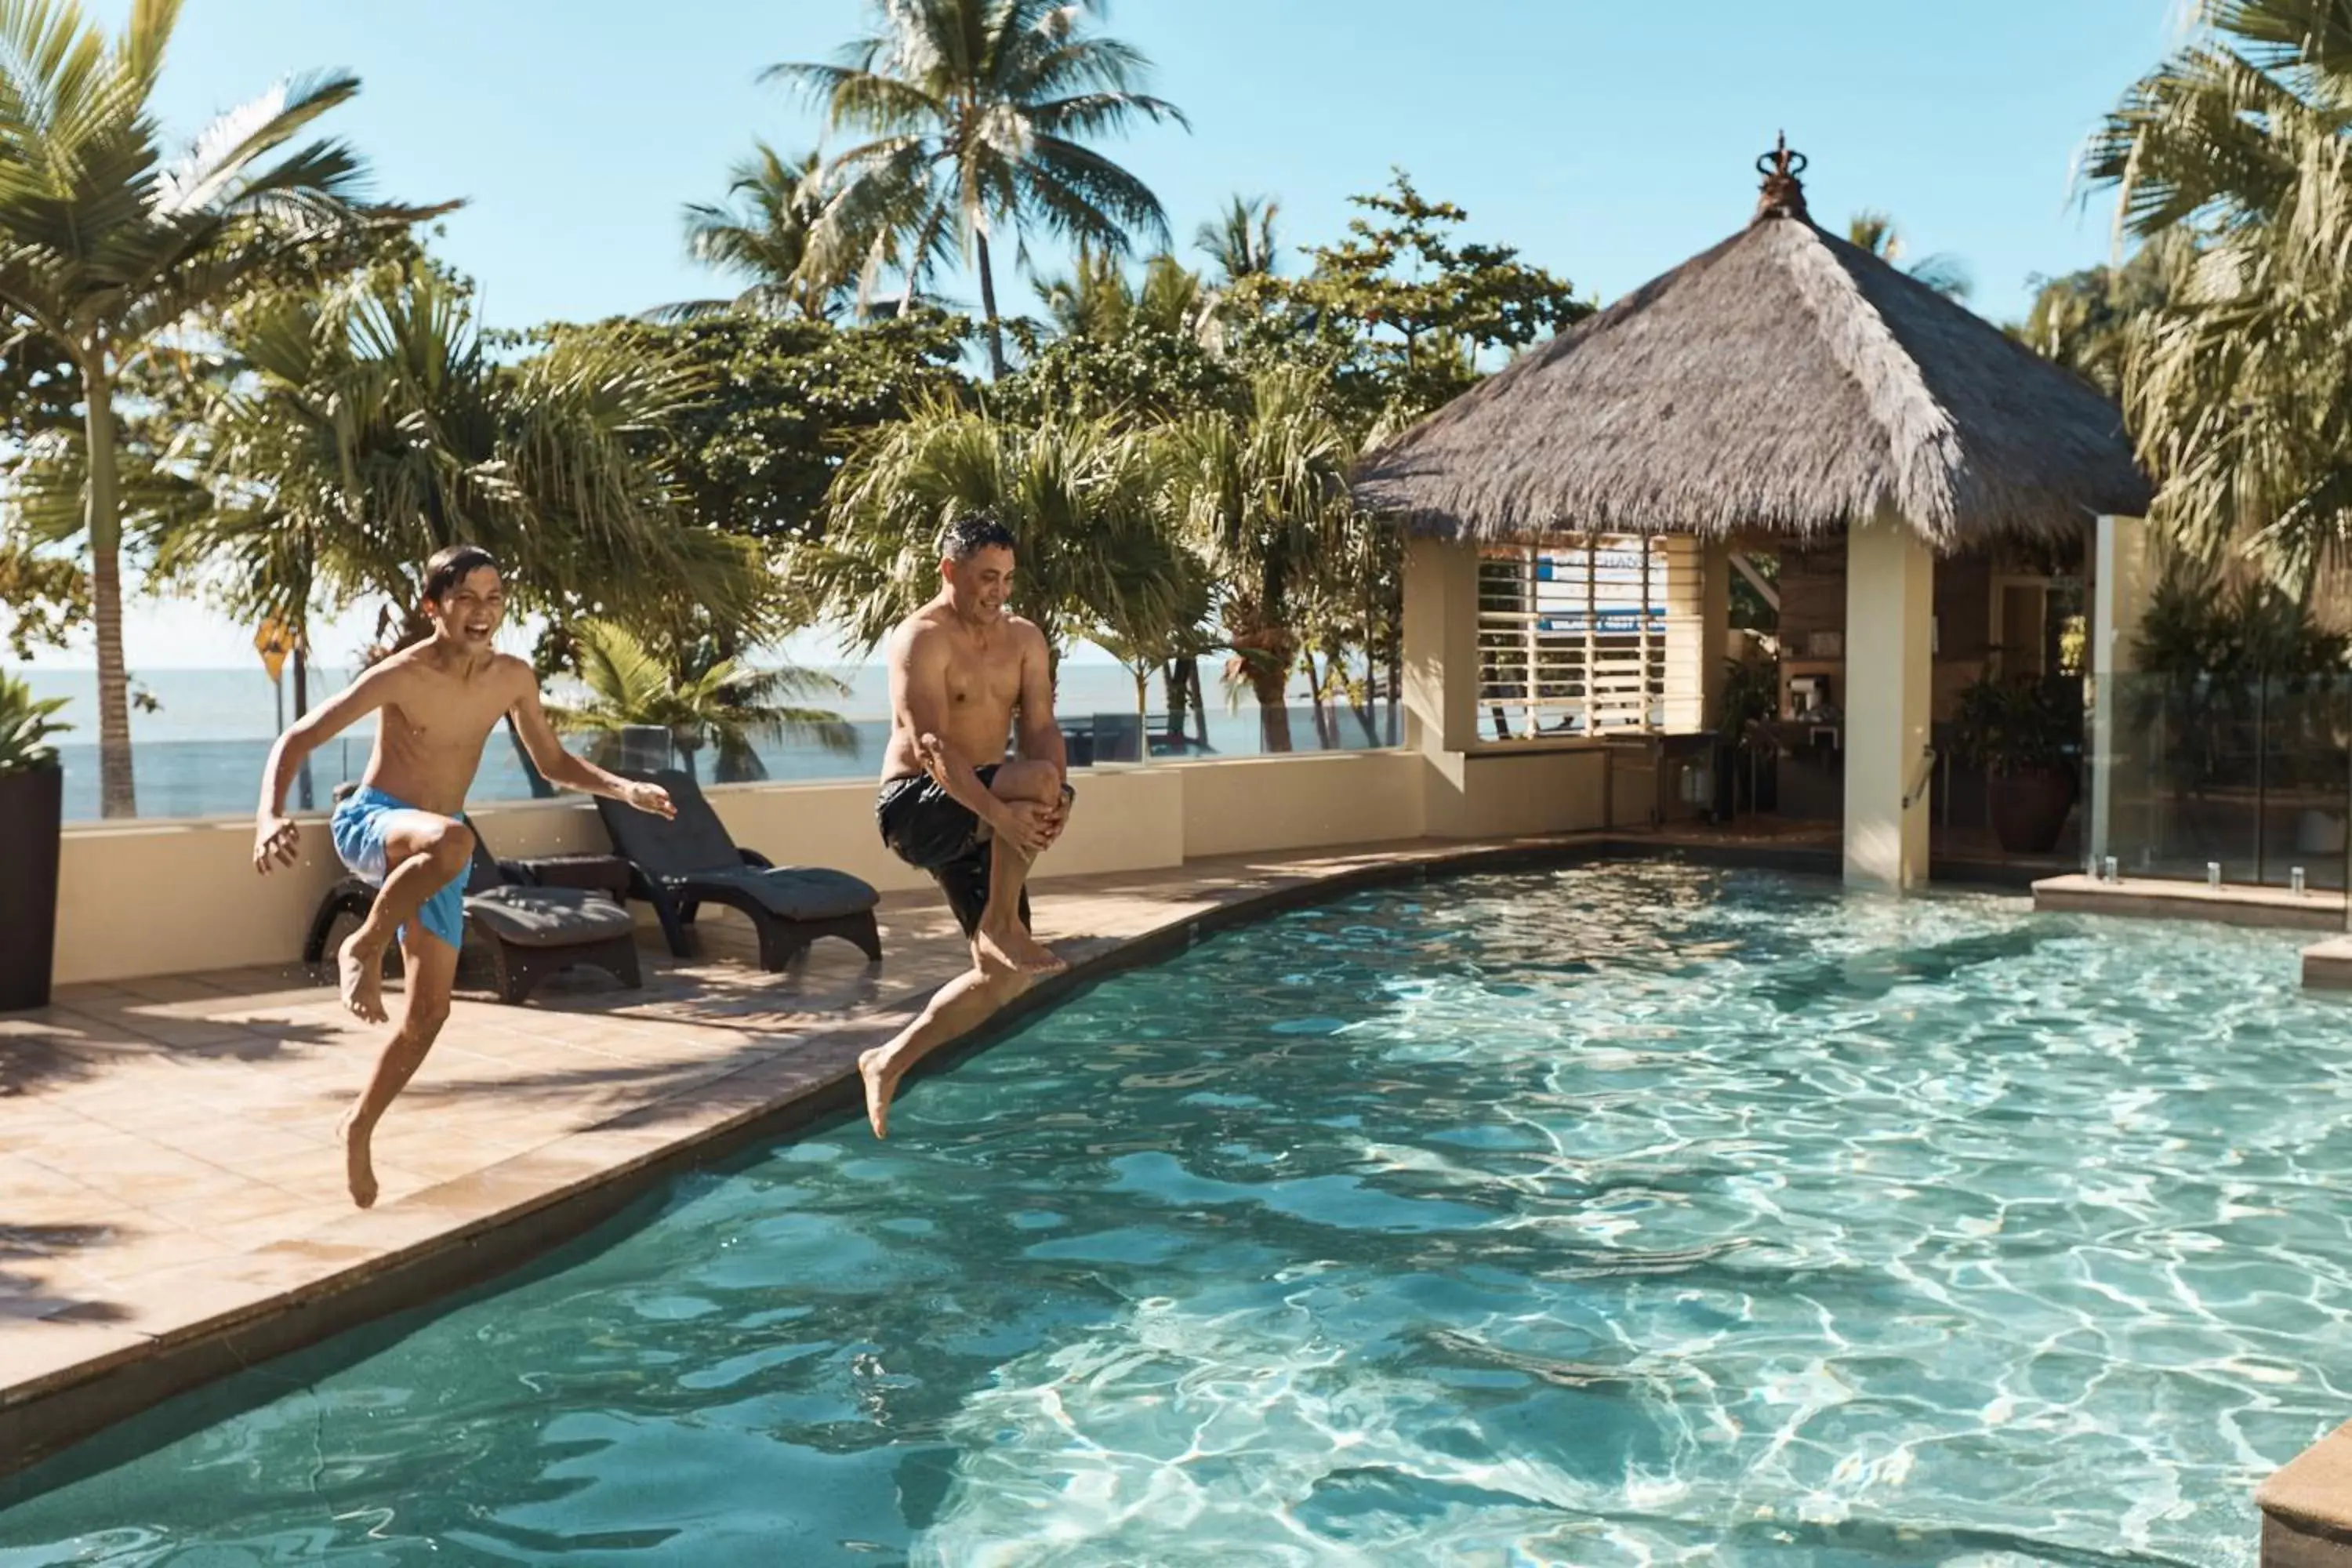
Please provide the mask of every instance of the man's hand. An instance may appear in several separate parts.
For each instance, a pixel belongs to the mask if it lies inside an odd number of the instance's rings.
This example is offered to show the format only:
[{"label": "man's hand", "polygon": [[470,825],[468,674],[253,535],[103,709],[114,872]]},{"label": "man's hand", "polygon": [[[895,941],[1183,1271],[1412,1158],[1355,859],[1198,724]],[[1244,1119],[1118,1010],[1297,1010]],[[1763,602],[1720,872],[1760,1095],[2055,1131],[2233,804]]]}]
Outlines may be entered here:
[{"label": "man's hand", "polygon": [[257,816],[253,863],[257,872],[267,874],[277,866],[293,866],[299,858],[299,829],[293,820],[282,816]]},{"label": "man's hand", "polygon": [[650,783],[632,782],[621,795],[622,801],[636,810],[659,816],[667,820],[674,820],[677,816],[677,807],[665,789]]},{"label": "man's hand", "polygon": [[1047,808],[1049,829],[1048,846],[1057,841],[1066,826],[1074,801],[1074,791],[1065,783],[1055,803]]},{"label": "man's hand", "polygon": [[1055,834],[1053,813],[1048,807],[1034,802],[1016,801],[1003,803],[999,821],[992,826],[995,835],[1009,843],[1025,856],[1033,858],[1050,846]]}]

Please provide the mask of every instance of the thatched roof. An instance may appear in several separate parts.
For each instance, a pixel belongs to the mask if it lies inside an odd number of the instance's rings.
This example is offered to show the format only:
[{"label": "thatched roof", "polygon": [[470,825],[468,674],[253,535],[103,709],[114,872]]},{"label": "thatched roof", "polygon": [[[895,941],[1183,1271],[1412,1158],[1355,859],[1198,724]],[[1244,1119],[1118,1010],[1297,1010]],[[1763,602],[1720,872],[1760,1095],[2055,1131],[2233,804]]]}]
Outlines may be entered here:
[{"label": "thatched roof", "polygon": [[1749,226],[1538,348],[1366,457],[1357,470],[1355,499],[1422,531],[1483,542],[1531,541],[1581,531],[1811,534],[1839,530],[1891,506],[1940,550],[1994,536],[2070,534],[2096,514],[2143,515],[2151,497],[2116,408],[2093,385],[2023,347],[1969,310],[1811,221],[1784,150]]}]

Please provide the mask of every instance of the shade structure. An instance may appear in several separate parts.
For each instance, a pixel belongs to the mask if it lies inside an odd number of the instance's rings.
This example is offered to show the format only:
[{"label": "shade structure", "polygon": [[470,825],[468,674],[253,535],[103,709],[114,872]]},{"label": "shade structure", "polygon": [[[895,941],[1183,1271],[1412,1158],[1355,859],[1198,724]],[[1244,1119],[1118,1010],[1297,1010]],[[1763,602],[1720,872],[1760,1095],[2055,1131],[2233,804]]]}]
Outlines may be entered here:
[{"label": "shade structure", "polygon": [[2116,406],[2090,383],[2030,351],[1969,310],[1810,220],[1797,174],[1803,162],[1784,148],[1764,159],[1765,195],[1748,226],[1556,337],[1366,456],[1354,479],[1359,504],[1398,518],[1415,531],[1475,542],[1528,542],[1580,532],[1820,535],[1892,513],[1940,552],[2000,537],[2075,537],[2095,515],[2144,515],[2151,495]]}]

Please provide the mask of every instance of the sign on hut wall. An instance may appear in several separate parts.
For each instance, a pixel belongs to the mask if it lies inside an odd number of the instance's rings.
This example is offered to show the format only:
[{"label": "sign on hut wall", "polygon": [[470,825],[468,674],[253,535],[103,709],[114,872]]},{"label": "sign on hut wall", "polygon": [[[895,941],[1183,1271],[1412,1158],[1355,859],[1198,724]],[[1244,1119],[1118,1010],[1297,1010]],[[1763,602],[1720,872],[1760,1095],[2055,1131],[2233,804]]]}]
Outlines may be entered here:
[{"label": "sign on hut wall", "polygon": [[1535,548],[1489,548],[1480,554],[1478,632],[1483,732],[1495,742],[1697,730],[1702,711],[1701,549],[1692,537],[1596,536],[1589,541]]}]

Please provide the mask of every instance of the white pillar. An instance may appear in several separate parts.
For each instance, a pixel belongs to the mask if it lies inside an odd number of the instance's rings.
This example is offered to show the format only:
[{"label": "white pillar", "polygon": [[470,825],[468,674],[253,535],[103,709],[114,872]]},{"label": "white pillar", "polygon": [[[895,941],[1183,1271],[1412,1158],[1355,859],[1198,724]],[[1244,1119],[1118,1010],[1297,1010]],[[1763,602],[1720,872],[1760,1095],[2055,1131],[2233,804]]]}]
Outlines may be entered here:
[{"label": "white pillar", "polygon": [[2127,863],[2134,847],[2124,840],[2145,837],[2117,821],[2118,788],[2132,746],[2118,726],[2126,678],[2136,667],[2135,648],[2148,595],[2149,564],[2146,525],[2140,519],[2102,516],[2096,520],[2093,560],[2093,597],[2090,647],[2090,805],[2087,851],[2094,873],[2109,854]]},{"label": "white pillar", "polygon": [[1848,886],[1897,891],[1926,883],[1929,854],[1928,773],[1932,689],[1933,555],[1912,528],[1889,514],[1848,532],[1843,715],[1843,870]]},{"label": "white pillar", "polygon": [[1476,733],[1479,676],[1476,637],[1478,552],[1474,546],[1417,536],[1409,542],[1403,575],[1402,635],[1404,672],[1405,745],[1430,754],[1468,751]]}]

